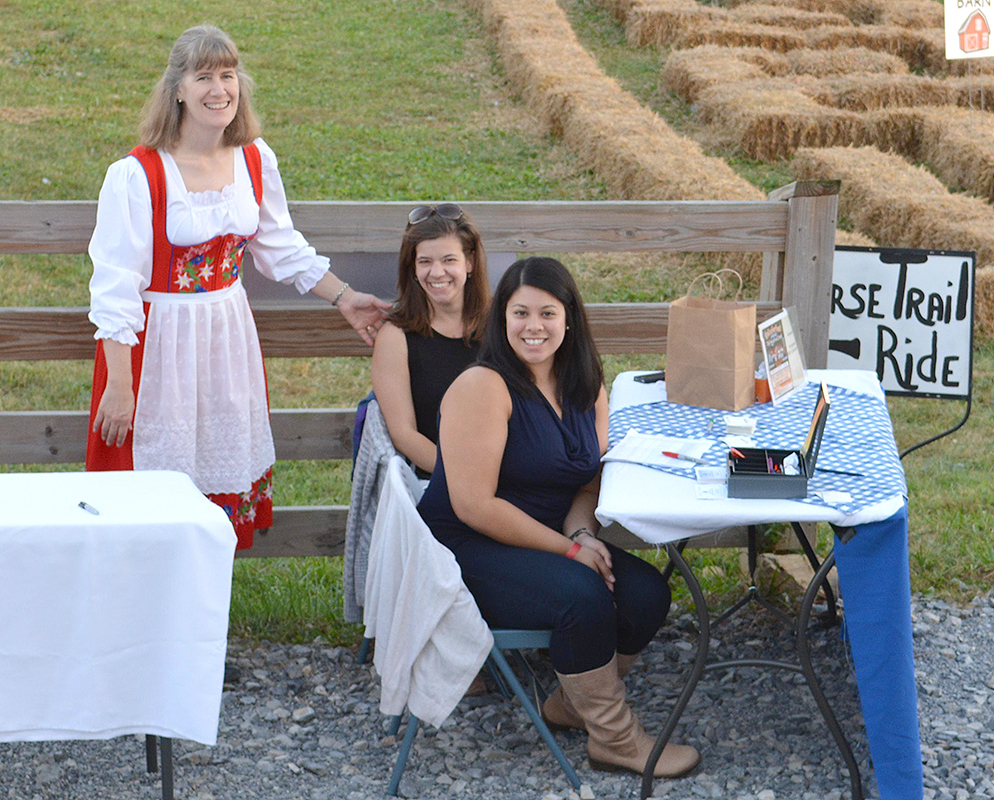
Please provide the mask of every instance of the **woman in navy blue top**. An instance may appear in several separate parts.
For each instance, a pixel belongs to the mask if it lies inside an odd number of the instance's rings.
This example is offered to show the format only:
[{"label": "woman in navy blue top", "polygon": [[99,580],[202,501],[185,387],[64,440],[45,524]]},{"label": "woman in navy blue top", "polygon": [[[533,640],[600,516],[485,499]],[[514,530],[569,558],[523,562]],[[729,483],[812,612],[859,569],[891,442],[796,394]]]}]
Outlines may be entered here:
[{"label": "woman in navy blue top", "polygon": [[[587,728],[590,765],[601,769],[642,771],[653,744],[626,703],[623,676],[664,621],[670,602],[669,588],[657,570],[644,561],[596,538],[598,524],[594,516],[599,488],[600,458],[607,446],[608,413],[601,366],[575,282],[562,264],[551,258],[534,257],[518,261],[505,273],[496,291],[487,319],[479,363],[462,373],[445,393],[440,410],[439,448],[430,482],[418,509],[436,537],[453,551],[483,616],[492,627],[553,629],[550,652],[561,685],[543,707],[543,714],[552,724]],[[668,744],[656,766],[657,777],[684,775],[700,761],[696,749]]]}]

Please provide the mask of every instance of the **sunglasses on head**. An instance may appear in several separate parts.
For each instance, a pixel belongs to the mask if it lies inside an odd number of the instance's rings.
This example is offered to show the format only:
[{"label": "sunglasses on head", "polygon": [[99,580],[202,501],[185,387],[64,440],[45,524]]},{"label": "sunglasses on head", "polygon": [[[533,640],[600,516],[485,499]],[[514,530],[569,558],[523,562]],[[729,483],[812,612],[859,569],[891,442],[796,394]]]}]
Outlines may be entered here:
[{"label": "sunglasses on head", "polygon": [[427,219],[436,214],[441,217],[452,220],[457,220],[461,218],[463,214],[463,210],[458,204],[452,203],[444,203],[436,205],[427,205],[419,206],[411,210],[408,216],[408,220],[409,224],[417,224]]}]

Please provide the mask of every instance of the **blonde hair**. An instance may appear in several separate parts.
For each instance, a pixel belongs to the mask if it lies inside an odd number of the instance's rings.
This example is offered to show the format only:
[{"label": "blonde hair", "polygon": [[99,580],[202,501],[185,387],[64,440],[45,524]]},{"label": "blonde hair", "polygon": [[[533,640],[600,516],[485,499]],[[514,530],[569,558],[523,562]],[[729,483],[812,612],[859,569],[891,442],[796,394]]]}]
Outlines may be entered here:
[{"label": "blonde hair", "polygon": [[175,42],[170,53],[167,68],[144,105],[139,130],[140,141],[144,146],[154,149],[175,147],[179,139],[181,123],[185,112],[183,104],[178,102],[177,95],[180,84],[187,73],[203,69],[222,67],[235,69],[239,85],[239,100],[235,117],[223,133],[224,146],[245,146],[260,136],[260,125],[251,105],[251,95],[254,83],[242,68],[236,46],[229,36],[217,27],[210,25],[200,25],[186,30]]}]

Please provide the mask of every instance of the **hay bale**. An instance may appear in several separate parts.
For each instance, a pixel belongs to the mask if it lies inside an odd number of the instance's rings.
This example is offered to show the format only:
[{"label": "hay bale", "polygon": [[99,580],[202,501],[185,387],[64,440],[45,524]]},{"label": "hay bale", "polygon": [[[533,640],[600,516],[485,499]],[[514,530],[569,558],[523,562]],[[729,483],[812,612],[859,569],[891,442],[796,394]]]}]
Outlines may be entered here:
[{"label": "hay bale", "polygon": [[985,75],[966,78],[946,78],[942,79],[918,75],[882,74],[871,74],[856,76],[845,75],[822,79],[816,83],[805,84],[806,92],[819,103],[857,112],[864,112],[884,108],[925,106],[970,105],[972,95],[994,92],[994,77]]},{"label": "hay bale", "polygon": [[790,73],[801,75],[810,75],[819,77],[854,74],[907,74],[908,68],[907,63],[895,55],[883,52],[879,52],[863,47],[844,47],[828,50],[797,49],[784,54]]},{"label": "hay bale", "polygon": [[[664,64],[661,74],[661,86],[689,103],[695,102],[703,89],[719,84],[730,84],[767,77],[782,77],[793,75],[820,77],[836,77],[852,73],[860,75],[907,75],[907,65],[894,55],[876,53],[864,48],[842,48],[838,50],[816,51],[804,49],[781,54],[755,47],[720,47],[711,44],[695,48],[672,51]],[[831,92],[811,90],[808,94],[824,103],[825,97],[835,98]],[[851,91],[845,86],[836,95]],[[861,83],[861,78],[853,77],[853,83]],[[834,99],[829,99],[826,104],[835,105]],[[804,81],[803,86],[817,86]]]},{"label": "hay bale", "polygon": [[823,106],[811,98],[803,89],[803,83],[776,78],[746,81],[729,85],[714,85],[702,91],[697,98],[697,116],[703,123],[716,126],[727,141],[737,143],[749,157],[766,161],[789,157],[799,147],[826,147],[851,143],[863,128],[859,116],[849,111]]},{"label": "hay bale", "polygon": [[950,193],[940,181],[925,169],[913,166],[898,156],[882,152],[872,147],[854,148],[799,149],[791,163],[797,179],[842,179],[842,185],[839,197],[839,214],[849,218],[858,230],[872,237],[884,246],[977,251],[977,266],[994,265],[994,208],[977,198]]},{"label": "hay bale", "polygon": [[946,74],[949,70],[945,57],[944,33],[942,29],[908,29],[895,26],[873,25],[850,27],[830,27],[816,28],[805,32],[807,46],[816,49],[836,49],[840,47],[861,47],[898,56],[913,69],[923,69],[938,74]]},{"label": "hay bale", "polygon": [[977,269],[975,277],[975,331],[982,336],[989,337],[994,336],[994,266],[986,266]]},{"label": "hay bale", "polygon": [[658,45],[666,45],[682,48],[697,47],[708,44],[730,47],[756,47],[775,52],[782,53],[806,46],[804,32],[781,27],[776,27],[750,23],[739,23],[728,20],[714,20],[705,25],[695,24],[675,33],[665,42],[652,42]]},{"label": "hay bale", "polygon": [[635,0],[623,11],[627,40],[635,46],[646,46],[651,45],[670,46],[686,32],[700,26],[705,26],[713,20],[724,18],[728,14],[721,8],[700,6],[695,0]]},{"label": "hay bale", "polygon": [[762,3],[748,3],[736,7],[728,12],[728,19],[733,22],[762,24],[762,25],[801,30],[827,25],[848,26],[852,24],[846,16],[836,13],[804,10],[785,6],[779,6]]},{"label": "hay bale", "polygon": [[876,242],[864,234],[857,231],[846,231],[840,229],[836,231],[835,241],[836,245],[867,247],[877,247]]},{"label": "hay bale", "polygon": [[964,190],[983,198],[989,202],[994,202],[994,118],[990,113],[953,107],[894,108],[867,114],[864,119],[865,128],[863,142],[872,143],[882,150],[892,150],[913,161],[926,163],[945,184],[955,190]]},{"label": "hay bale", "polygon": [[702,47],[682,50],[673,50],[663,66],[660,78],[661,86],[687,103],[694,103],[702,91],[717,84],[736,84],[742,81],[763,78],[768,74],[763,65],[757,63],[752,54],[763,54],[779,60],[786,66],[784,57],[756,48],[725,48],[707,45]]}]

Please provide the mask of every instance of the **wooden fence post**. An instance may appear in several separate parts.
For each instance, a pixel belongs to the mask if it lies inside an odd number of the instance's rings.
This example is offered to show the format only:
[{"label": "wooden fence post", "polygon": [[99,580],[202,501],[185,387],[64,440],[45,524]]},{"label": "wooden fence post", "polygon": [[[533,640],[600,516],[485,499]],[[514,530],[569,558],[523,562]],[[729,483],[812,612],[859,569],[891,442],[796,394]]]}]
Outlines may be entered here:
[{"label": "wooden fence post", "polygon": [[829,319],[839,190],[841,182],[837,181],[799,181],[769,193],[769,200],[783,200],[789,204],[786,246],[781,270],[776,256],[765,258],[761,295],[779,289],[783,307],[795,307],[806,368],[825,368],[827,364]]}]

